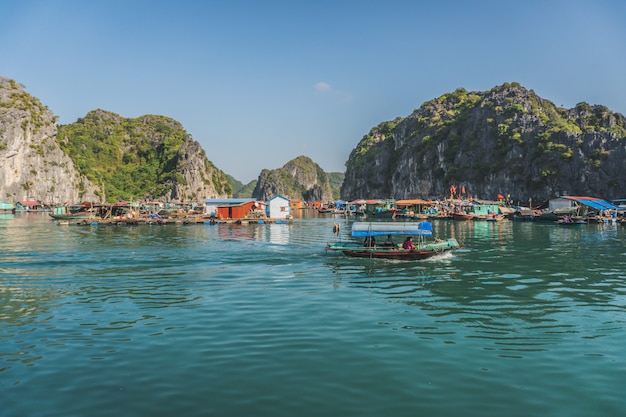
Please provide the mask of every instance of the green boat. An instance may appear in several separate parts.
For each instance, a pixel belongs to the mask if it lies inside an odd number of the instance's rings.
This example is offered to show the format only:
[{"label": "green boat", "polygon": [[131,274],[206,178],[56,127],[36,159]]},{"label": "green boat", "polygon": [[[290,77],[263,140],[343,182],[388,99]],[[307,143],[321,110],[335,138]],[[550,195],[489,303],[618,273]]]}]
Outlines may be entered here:
[{"label": "green boat", "polygon": [[[445,240],[437,239],[427,242],[426,237],[432,236],[432,224],[426,221],[417,223],[407,222],[368,222],[354,223],[351,230],[352,237],[365,237],[365,242],[361,244],[354,242],[340,242],[328,245],[324,250],[332,252],[342,252],[345,256],[364,258],[401,260],[423,260],[461,247],[455,238],[450,238]],[[374,244],[375,237],[389,237],[398,236],[417,237],[417,242],[413,242],[414,248],[406,249],[395,243]]]},{"label": "green boat", "polygon": [[4,214],[8,213],[12,213],[14,214],[16,210],[16,206],[12,203],[8,202],[0,202],[0,213],[4,213]]},{"label": "green boat", "polygon": [[60,206],[54,207],[53,212],[49,213],[52,218],[56,220],[65,220],[94,219],[98,217],[98,211],[92,207],[92,205],[88,202],[83,202],[77,204],[66,206]]}]

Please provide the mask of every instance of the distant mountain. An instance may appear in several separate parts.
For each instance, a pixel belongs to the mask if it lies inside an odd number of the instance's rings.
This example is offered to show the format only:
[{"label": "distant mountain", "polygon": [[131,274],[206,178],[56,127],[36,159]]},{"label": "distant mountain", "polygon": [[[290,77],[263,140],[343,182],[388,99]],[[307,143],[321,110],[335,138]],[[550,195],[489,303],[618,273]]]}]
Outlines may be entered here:
[{"label": "distant mountain", "polygon": [[0,161],[0,188],[1,198],[13,201],[31,199],[53,204],[59,204],[81,200],[114,202],[120,200],[199,200],[209,197],[226,197],[233,193],[224,173],[212,164],[199,144],[191,138],[179,122],[164,116],[146,115],[132,120],[104,110],[94,110],[74,123],[56,126],[57,118],[36,98],[27,93],[22,85],[5,77],[0,77]]},{"label": "distant mountain", "polygon": [[484,92],[470,92],[460,89],[427,102],[408,116],[381,123],[364,136],[349,157],[341,194],[344,199],[433,197],[442,198],[449,195],[450,185],[456,185],[458,191],[465,187],[467,195],[494,200],[498,194],[509,195],[515,200],[525,202],[531,197],[536,201],[564,194],[597,196],[612,199],[626,196],[626,118],[603,106],[580,103],[573,109],[560,108],[517,83],[507,83]]},{"label": "distant mountain", "polygon": [[230,184],[233,191],[232,194],[233,198],[251,198],[253,192],[257,184],[257,180],[250,181],[248,184],[244,184],[230,175],[226,174],[226,176]]},{"label": "distant mountain", "polygon": [[331,172],[327,173],[329,180],[332,196],[332,200],[340,200],[340,190],[344,180],[344,173],[338,172]]},{"label": "distant mountain", "polygon": [[50,204],[75,202],[79,200],[115,202],[121,200],[195,200],[222,197],[250,197],[255,193],[266,200],[280,193],[296,198],[327,200],[339,198],[339,184],[344,180],[341,173],[326,173],[308,158],[300,157],[289,162],[280,171],[263,170],[259,179],[244,185],[214,166],[208,159],[200,144],[192,139],[179,122],[165,116],[147,115],[136,118],[126,118],[102,109],[92,111],[74,123],[56,126],[57,117],[36,98],[27,93],[22,85],[5,77],[0,77],[0,162],[0,192],[2,199],[12,201],[34,199]]},{"label": "distant mountain", "polygon": [[276,195],[281,195],[293,199],[299,199],[307,201],[330,201],[334,200],[338,193],[333,194],[331,182],[336,185],[342,182],[343,174],[338,173],[328,174],[321,169],[321,167],[306,156],[300,156],[285,164],[282,168],[271,170],[266,169],[262,170],[252,196],[257,199],[268,200]]}]

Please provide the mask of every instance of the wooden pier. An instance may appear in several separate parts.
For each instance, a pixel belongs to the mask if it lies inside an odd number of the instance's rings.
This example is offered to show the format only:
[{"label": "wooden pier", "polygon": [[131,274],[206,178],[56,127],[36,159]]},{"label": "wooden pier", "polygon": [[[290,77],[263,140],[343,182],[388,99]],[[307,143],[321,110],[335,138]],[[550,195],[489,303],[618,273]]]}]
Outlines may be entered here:
[{"label": "wooden pier", "polygon": [[57,220],[57,225],[98,226],[102,225],[111,226],[126,226],[149,225],[169,225],[173,224],[182,225],[207,225],[230,224],[291,224],[293,221],[292,217],[287,219],[259,218],[225,219],[198,217],[175,217],[173,218],[115,218],[101,219],[97,218],[91,219]]}]

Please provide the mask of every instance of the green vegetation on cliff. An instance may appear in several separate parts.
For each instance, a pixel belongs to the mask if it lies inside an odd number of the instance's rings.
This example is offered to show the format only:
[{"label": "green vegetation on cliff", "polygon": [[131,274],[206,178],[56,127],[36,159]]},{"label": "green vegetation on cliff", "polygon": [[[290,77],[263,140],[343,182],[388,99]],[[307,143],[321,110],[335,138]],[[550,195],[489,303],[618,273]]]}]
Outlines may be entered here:
[{"label": "green vegetation on cliff", "polygon": [[626,118],[603,106],[578,103],[574,109],[563,109],[513,81],[483,92],[469,92],[462,88],[424,103],[409,116],[382,123],[372,129],[357,145],[346,164],[346,180],[342,188],[342,198],[347,199],[375,195],[389,195],[397,198],[443,196],[453,183],[469,184],[475,193],[489,195],[512,192],[522,197],[551,196],[564,191],[600,193],[604,196],[618,196],[626,191],[622,170],[626,136]]},{"label": "green vegetation on cliff", "polygon": [[15,109],[26,111],[30,114],[30,118],[24,119],[22,122],[22,127],[25,131],[29,124],[32,129],[35,134],[43,125],[45,123],[44,116],[48,109],[38,99],[27,92],[23,88],[23,86],[17,84],[17,82],[13,80],[8,80],[9,88],[12,92],[9,95],[8,101],[0,101],[0,108]]},{"label": "green vegetation on cliff", "polygon": [[306,156],[300,156],[285,164],[282,168],[262,171],[252,197],[267,200],[276,195],[282,195],[294,199],[301,199],[307,201],[327,201],[339,198],[339,187],[343,180],[343,173],[326,173],[321,167]]},{"label": "green vegetation on cliff", "polygon": [[[89,113],[75,123],[59,126],[57,140],[60,146],[72,159],[77,169],[95,184],[103,188],[107,202],[136,199],[158,199],[168,194],[174,184],[185,185],[186,181],[180,163],[185,156],[180,148],[191,139],[179,123],[172,119],[164,116],[148,115],[137,118],[123,118],[116,114],[97,109]],[[206,184],[213,183],[218,192],[230,194],[231,188],[224,174],[212,165],[202,150],[200,156],[204,164],[201,174]],[[190,195],[186,198],[206,198],[201,195]]]},{"label": "green vegetation on cliff", "polygon": [[257,180],[250,181],[248,184],[244,184],[230,175],[226,174],[226,176],[230,184],[233,191],[232,194],[233,198],[251,198],[253,192],[257,184]]}]

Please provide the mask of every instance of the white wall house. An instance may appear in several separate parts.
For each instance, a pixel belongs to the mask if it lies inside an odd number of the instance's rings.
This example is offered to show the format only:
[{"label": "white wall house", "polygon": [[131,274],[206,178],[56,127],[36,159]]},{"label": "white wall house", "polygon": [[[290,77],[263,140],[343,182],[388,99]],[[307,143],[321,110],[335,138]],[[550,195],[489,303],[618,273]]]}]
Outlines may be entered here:
[{"label": "white wall house", "polygon": [[291,216],[290,211],[290,202],[288,198],[278,195],[270,199],[268,203],[268,217],[272,219],[286,219]]}]

